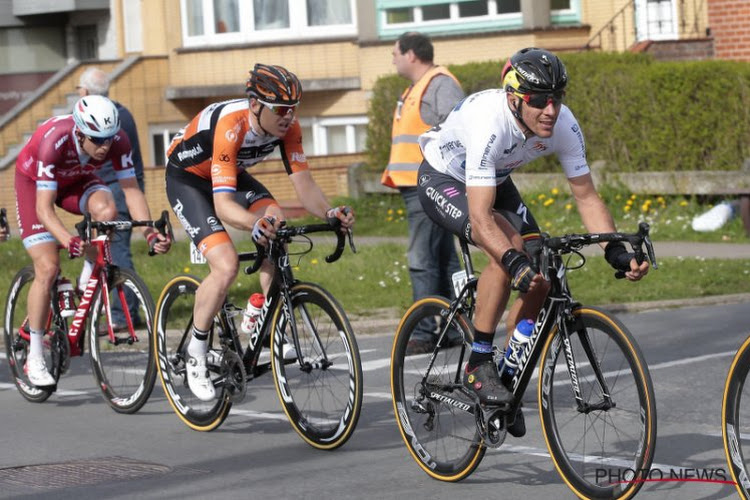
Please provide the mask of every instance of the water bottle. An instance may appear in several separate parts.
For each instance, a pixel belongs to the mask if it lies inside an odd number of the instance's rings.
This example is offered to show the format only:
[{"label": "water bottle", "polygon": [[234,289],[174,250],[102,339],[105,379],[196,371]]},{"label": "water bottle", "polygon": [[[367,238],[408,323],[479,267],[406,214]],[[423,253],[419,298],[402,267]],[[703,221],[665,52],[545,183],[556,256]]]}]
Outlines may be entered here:
[{"label": "water bottle", "polygon": [[506,386],[510,386],[513,377],[518,366],[518,361],[526,345],[529,341],[534,328],[534,321],[529,319],[524,319],[519,322],[514,331],[502,362],[499,367],[501,374],[501,379]]},{"label": "water bottle", "polygon": [[241,330],[246,334],[251,334],[254,328],[261,311],[265,299],[263,293],[253,293],[248,300],[246,308],[243,311],[243,319],[241,325]]},{"label": "water bottle", "polygon": [[74,315],[76,310],[76,304],[75,304],[73,287],[70,281],[66,278],[62,277],[58,277],[57,283],[57,287],[59,306],[61,316],[66,317],[70,317]]}]

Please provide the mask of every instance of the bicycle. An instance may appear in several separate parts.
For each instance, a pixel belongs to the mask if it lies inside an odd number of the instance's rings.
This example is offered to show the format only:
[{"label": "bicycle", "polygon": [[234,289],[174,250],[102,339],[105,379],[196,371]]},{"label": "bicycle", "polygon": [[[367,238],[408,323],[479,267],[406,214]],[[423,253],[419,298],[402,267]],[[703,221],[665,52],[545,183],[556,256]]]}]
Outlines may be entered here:
[{"label": "bicycle", "polygon": [[744,455],[741,443],[742,439],[747,439],[747,433],[741,433],[741,429],[747,426],[748,417],[746,408],[742,410],[743,398],[749,397],[745,393],[745,385],[750,367],[750,336],[742,344],[733,358],[725,383],[722,407],[722,432],[724,449],[729,469],[740,497],[746,499],[750,499],[750,479],[748,475],[748,467]]},{"label": "bicycle", "polygon": [[[336,248],[325,260],[331,264],[340,257],[345,247],[345,235],[329,223],[303,226],[280,228],[267,250],[258,246],[256,252],[238,253],[240,262],[255,261],[243,271],[248,275],[257,271],[266,255],[274,265],[275,272],[267,297],[244,349],[234,320],[243,310],[226,301],[216,316],[209,332],[207,366],[217,392],[217,400],[206,403],[194,397],[188,386],[185,367],[187,346],[191,337],[194,297],[201,280],[191,275],[178,275],[166,285],[157,303],[155,338],[158,372],[169,403],[180,419],[193,430],[213,431],[226,419],[233,404],[242,400],[246,391],[246,383],[271,369],[278,398],[292,427],[305,442],[318,449],[334,449],[344,444],[352,434],[360,415],[363,389],[361,364],[357,343],[345,312],[333,296],[317,284],[297,281],[293,276],[287,245],[297,236],[304,236],[310,247],[293,255],[309,253],[313,245],[307,234],[324,231],[336,231],[338,238]],[[297,353],[297,359],[284,362],[283,341],[291,342]],[[258,362],[265,345],[272,346],[270,363]],[[349,245],[355,251],[350,232]]]},{"label": "bicycle", "polygon": [[[109,233],[143,226],[154,227],[165,235],[172,235],[168,214],[165,210],[157,221],[92,221],[88,214],[76,226],[79,236],[96,250],[96,258],[90,278],[79,298],[80,302],[71,318],[63,316],[57,288],[60,276],[51,290],[50,310],[45,329],[44,348],[47,366],[56,382],[69,369],[72,357],[84,356],[87,330],[90,356],[94,377],[105,401],[117,412],[129,414],[137,412],[149,398],[154,385],[156,368],[151,354],[150,331],[153,320],[154,303],[146,284],[133,270],[120,268],[112,263]],[[26,266],[17,273],[11,282],[5,308],[4,336],[8,362],[13,380],[20,394],[29,401],[39,403],[46,401],[56,390],[57,386],[37,387],[30,384],[23,371],[28,354],[30,335],[27,313],[28,288],[35,275],[33,266]],[[114,331],[111,321],[111,307],[113,300],[120,300],[126,319],[126,329]],[[126,292],[137,300],[141,322],[131,316],[126,303]],[[92,238],[92,230],[97,230],[98,235]]]},{"label": "bicycle", "polygon": [[[439,296],[424,298],[414,303],[401,319],[393,344],[391,360],[391,381],[394,411],[401,435],[412,457],[429,476],[444,481],[459,481],[469,476],[480,463],[488,447],[500,448],[538,363],[539,369],[538,402],[543,434],[555,467],[567,485],[581,498],[630,498],[642,485],[631,473],[649,469],[653,459],[656,434],[656,413],[652,380],[639,347],[624,325],[601,309],[582,305],[574,300],[568,285],[567,272],[582,267],[586,260],[578,250],[585,246],[607,241],[626,241],[631,245],[639,262],[646,258],[657,268],[648,225],[642,222],[637,233],[571,234],[553,238],[543,234],[539,268],[551,287],[528,342],[519,356],[518,366],[508,386],[514,398],[509,408],[483,407],[473,393],[464,388],[461,379],[464,364],[470,352],[473,334],[471,321],[475,306],[477,281],[466,240],[460,241],[464,270],[453,276],[457,299],[451,301]],[[406,355],[409,338],[422,320],[438,325],[439,333],[437,345],[431,354]],[[456,347],[443,347],[443,340],[451,329],[461,332],[464,342]],[[582,261],[575,267],[569,267],[563,256],[567,254],[577,255]],[[503,353],[495,348],[495,360],[503,360]]]},{"label": "bicycle", "polygon": [[[7,213],[5,208],[0,208],[0,228],[6,232],[5,240],[9,239],[10,235],[10,230],[7,217]],[[1,237],[0,241],[4,241]]]}]

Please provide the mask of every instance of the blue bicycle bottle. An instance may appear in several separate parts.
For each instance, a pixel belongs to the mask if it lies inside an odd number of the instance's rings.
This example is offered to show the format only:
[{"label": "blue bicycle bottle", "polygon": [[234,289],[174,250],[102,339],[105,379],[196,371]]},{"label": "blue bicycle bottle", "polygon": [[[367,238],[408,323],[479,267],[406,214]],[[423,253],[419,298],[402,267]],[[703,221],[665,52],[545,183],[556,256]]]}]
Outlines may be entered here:
[{"label": "blue bicycle bottle", "polygon": [[501,379],[506,386],[509,386],[513,376],[518,366],[518,361],[525,346],[529,341],[534,328],[534,321],[529,319],[524,319],[519,322],[514,331],[504,356],[498,368],[501,374]]}]

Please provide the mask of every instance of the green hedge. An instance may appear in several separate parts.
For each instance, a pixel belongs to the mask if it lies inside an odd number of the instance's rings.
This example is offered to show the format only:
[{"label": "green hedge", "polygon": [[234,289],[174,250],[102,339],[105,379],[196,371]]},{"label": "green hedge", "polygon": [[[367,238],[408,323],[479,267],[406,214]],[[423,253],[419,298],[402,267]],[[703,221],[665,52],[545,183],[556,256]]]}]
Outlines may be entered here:
[{"label": "green hedge", "polygon": [[[730,61],[658,62],[643,54],[576,53],[562,55],[570,77],[566,102],[581,123],[586,139],[589,162],[603,160],[613,163],[621,171],[732,170],[740,168],[745,158],[750,157],[750,64]],[[381,171],[388,161],[392,115],[398,97],[409,82],[395,75],[379,78],[375,85],[370,106],[367,145],[369,169]],[[467,94],[500,85],[501,61],[448,66],[461,82]],[[524,172],[549,172],[560,171],[554,156],[524,166]]]}]

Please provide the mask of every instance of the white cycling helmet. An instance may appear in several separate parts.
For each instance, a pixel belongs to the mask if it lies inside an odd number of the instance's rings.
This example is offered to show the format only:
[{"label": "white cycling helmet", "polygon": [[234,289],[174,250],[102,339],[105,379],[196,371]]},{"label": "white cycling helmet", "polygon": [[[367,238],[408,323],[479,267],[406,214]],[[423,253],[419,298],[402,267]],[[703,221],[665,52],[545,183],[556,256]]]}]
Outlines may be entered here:
[{"label": "white cycling helmet", "polygon": [[119,114],[113,102],[106,97],[98,95],[92,95],[81,98],[75,103],[73,113],[74,122],[79,130],[85,135],[100,138],[106,138],[113,137],[120,129],[120,125]]}]

